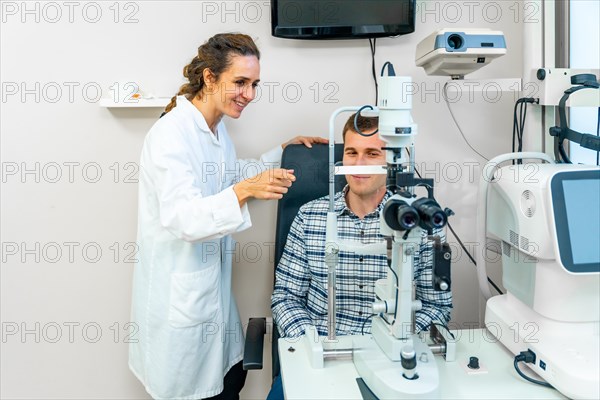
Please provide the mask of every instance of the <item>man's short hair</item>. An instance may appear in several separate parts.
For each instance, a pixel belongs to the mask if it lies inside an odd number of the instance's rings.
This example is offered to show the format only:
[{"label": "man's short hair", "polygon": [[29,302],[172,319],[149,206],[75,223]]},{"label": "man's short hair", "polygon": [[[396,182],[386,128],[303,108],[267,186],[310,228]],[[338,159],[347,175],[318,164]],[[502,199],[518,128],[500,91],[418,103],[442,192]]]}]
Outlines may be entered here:
[{"label": "man's short hair", "polygon": [[[379,120],[378,117],[367,117],[359,115],[357,119],[356,124],[358,128],[361,132],[368,132],[377,129]],[[356,112],[350,116],[345,125],[343,129],[343,141],[345,141],[345,136],[348,131],[356,132],[354,121],[356,114]]]}]

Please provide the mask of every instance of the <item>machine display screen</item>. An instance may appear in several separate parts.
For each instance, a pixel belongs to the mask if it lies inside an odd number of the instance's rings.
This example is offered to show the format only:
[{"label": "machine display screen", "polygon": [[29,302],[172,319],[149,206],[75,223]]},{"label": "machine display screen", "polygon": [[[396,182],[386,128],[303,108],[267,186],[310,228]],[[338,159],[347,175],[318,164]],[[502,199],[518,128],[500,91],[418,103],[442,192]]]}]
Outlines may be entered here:
[{"label": "machine display screen", "polygon": [[573,171],[556,174],[552,180],[552,193],[557,234],[561,261],[566,269],[574,273],[596,272],[600,271],[600,171]]}]

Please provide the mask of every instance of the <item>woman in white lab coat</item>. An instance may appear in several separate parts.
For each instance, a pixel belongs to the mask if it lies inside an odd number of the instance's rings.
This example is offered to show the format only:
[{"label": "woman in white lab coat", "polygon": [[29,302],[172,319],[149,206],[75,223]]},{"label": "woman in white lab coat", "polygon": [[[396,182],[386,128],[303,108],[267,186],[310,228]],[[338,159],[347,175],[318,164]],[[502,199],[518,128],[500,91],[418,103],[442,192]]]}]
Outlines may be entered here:
[{"label": "woman in white lab coat", "polygon": [[[245,381],[245,372],[241,367],[244,340],[240,319],[231,289],[233,241],[229,235],[249,228],[251,223],[246,203],[249,198],[277,199],[282,197],[295,179],[293,171],[265,168],[279,164],[282,148],[291,143],[309,144],[326,141],[320,138],[299,137],[263,155],[260,160],[248,161],[237,160],[235,150],[222,120],[223,116],[238,118],[254,96],[259,79],[259,51],[250,37],[242,34],[219,34],[211,38],[198,49],[198,53],[184,69],[184,76],[189,80],[166,108],[166,114],[155,123],[145,139],[140,162],[138,232],[139,262],[135,265],[132,304],[132,319],[138,329],[134,343],[130,344],[129,366],[153,398],[204,399],[237,399]],[[264,171],[253,177],[240,176],[245,171]]]}]

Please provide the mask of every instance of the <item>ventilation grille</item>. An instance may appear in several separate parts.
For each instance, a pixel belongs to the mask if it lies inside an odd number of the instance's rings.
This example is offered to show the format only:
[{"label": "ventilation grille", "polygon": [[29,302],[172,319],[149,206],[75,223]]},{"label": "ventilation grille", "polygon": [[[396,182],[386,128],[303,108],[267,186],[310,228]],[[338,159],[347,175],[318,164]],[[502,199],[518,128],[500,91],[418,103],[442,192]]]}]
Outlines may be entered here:
[{"label": "ventilation grille", "polygon": [[525,237],[521,236],[521,249],[528,251],[529,247],[529,239]]},{"label": "ventilation grille", "polygon": [[503,254],[510,257],[511,253],[511,247],[509,243],[502,241],[502,246]]},{"label": "ventilation grille", "polygon": [[515,232],[511,230],[509,232],[509,237],[510,243],[517,247],[519,247],[519,235]]}]

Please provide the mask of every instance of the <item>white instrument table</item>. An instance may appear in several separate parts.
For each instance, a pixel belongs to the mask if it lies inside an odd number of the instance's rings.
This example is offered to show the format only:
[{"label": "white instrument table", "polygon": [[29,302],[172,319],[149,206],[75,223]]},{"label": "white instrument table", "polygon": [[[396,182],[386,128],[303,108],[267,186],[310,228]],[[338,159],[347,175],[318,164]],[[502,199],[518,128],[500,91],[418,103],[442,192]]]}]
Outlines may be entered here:
[{"label": "white instrument table", "polygon": [[[519,376],[513,366],[514,357],[485,328],[453,331],[456,338],[456,362],[446,362],[440,354],[435,356],[440,376],[440,397],[456,399],[566,399],[559,391],[528,382]],[[351,359],[341,360],[326,360],[324,369],[313,369],[310,365],[303,338],[288,339],[283,337],[278,344],[282,379],[286,399],[363,399],[356,380],[359,376]],[[478,357],[481,368],[478,372],[469,369],[467,365],[471,356]],[[523,363],[518,363],[522,371],[532,378],[540,378]]]}]

